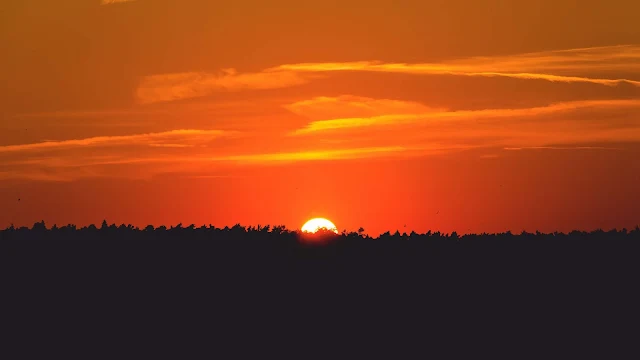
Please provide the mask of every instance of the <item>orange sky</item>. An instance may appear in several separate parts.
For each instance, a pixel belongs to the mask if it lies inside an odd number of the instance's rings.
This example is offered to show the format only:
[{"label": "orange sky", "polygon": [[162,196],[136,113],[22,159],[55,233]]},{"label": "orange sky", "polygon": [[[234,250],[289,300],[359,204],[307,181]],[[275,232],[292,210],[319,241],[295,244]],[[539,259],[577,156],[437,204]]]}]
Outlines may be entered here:
[{"label": "orange sky", "polygon": [[362,225],[372,236],[387,230],[464,232],[535,231],[633,227],[640,223],[640,28],[640,1],[555,0],[523,1],[432,0],[413,1],[173,0],[8,0],[0,14],[0,168],[0,226],[29,225],[42,219],[49,223],[86,225],[103,221],[139,225],[210,224],[283,224],[295,230],[311,217],[328,217],[341,229],[355,230]]}]

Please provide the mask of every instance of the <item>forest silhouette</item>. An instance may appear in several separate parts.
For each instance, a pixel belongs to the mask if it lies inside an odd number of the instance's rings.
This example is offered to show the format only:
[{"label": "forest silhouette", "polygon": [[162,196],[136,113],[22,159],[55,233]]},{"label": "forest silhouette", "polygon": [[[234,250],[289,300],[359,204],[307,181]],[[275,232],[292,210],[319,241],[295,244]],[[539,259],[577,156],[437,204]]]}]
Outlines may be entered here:
[{"label": "forest silhouette", "polygon": [[[436,349],[453,358],[475,354],[531,355],[544,356],[561,347],[558,357],[576,355],[576,349],[610,358],[622,349],[604,339],[625,343],[633,338],[637,324],[640,229],[560,233],[443,234],[439,232],[382,234],[374,238],[362,230],[337,234],[325,230],[312,235],[280,226],[234,227],[188,226],[138,228],[104,223],[81,228],[72,225],[47,228],[44,222],[0,231],[0,261],[4,322],[13,336],[3,338],[8,343],[23,343],[23,356],[46,347],[50,354],[62,353],[93,358],[97,353],[128,358],[146,357],[150,348],[172,358],[195,358],[204,351],[240,359],[284,352],[297,357],[363,357],[404,358],[417,353],[436,355]],[[127,352],[130,346],[139,352]]]}]

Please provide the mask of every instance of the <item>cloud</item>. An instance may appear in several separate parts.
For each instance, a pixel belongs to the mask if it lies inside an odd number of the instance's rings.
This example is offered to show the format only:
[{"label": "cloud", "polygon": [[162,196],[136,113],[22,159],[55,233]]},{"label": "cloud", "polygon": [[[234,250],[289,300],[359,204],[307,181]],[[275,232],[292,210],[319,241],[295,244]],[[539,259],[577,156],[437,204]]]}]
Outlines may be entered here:
[{"label": "cloud", "polygon": [[33,170],[29,169],[30,170],[12,171],[8,171],[0,172],[0,180],[27,180],[34,181],[57,182],[69,182],[74,180],[74,178],[79,178],[79,176],[66,176],[57,171],[54,173],[50,173],[37,169]]},{"label": "cloud", "polygon": [[[251,73],[239,73],[233,69],[224,69],[217,73],[203,72],[192,72],[154,75],[144,77],[141,81],[136,94],[139,102],[144,103],[162,102],[209,95],[217,91],[235,91],[285,88],[306,83],[323,74],[341,72],[357,72],[390,73],[421,75],[441,75],[490,78],[503,77],[524,80],[542,80],[551,82],[574,83],[588,83],[609,86],[615,86],[624,83],[640,87],[640,80],[619,77],[615,74],[640,73],[640,46],[636,45],[610,46],[550,51],[499,56],[471,57],[431,63],[395,63],[376,61],[334,62],[286,64]],[[609,74],[605,78],[595,74]]]},{"label": "cloud", "polygon": [[534,146],[530,147],[506,147],[503,149],[509,151],[532,150],[622,150],[619,148],[612,147],[592,146],[573,146],[569,147],[549,146]]},{"label": "cloud", "polygon": [[[350,71],[411,74],[418,75],[445,75],[475,77],[502,77],[526,80],[544,80],[552,82],[575,83],[589,83],[610,86],[614,86],[625,83],[640,87],[640,81],[631,79],[617,78],[613,79],[605,78],[595,78],[584,76],[557,75],[545,73],[524,72],[524,66],[519,71],[509,72],[502,70],[487,70],[497,68],[493,61],[486,64],[457,64],[453,63],[431,64],[426,63],[418,64],[372,62],[354,62],[352,63],[312,63],[289,65],[283,65],[277,68],[269,69],[269,71],[278,70],[300,72],[323,72]],[[575,71],[585,71],[576,66]],[[630,67],[624,70],[636,70]]]},{"label": "cloud", "polygon": [[57,119],[72,118],[83,119],[137,117],[145,117],[172,114],[178,112],[190,111],[211,112],[234,112],[240,109],[244,109],[255,102],[248,100],[237,100],[235,101],[216,101],[218,102],[206,101],[197,103],[181,104],[170,103],[158,104],[152,107],[144,106],[135,106],[128,108],[101,110],[74,110],[20,113],[13,115],[14,118],[19,119],[53,118]]},{"label": "cloud", "polygon": [[[215,163],[258,164],[288,163],[293,162],[327,160],[353,159],[373,157],[385,154],[423,150],[427,148],[417,148],[393,146],[391,147],[373,147],[318,150],[299,151],[272,153],[259,153],[236,155],[209,156],[200,154],[191,156],[178,155],[174,156],[170,155],[160,156],[155,155],[149,156],[139,156],[127,157],[115,155],[75,157],[58,157],[52,156],[11,162],[6,165],[23,165],[30,166],[39,165],[58,168],[85,167],[107,165],[124,165],[169,163],[192,164]],[[429,150],[439,150],[441,147],[433,147]]]},{"label": "cloud", "polygon": [[640,45],[617,45],[613,46],[592,47],[529,53],[512,55],[485,57],[474,57],[449,61],[448,64],[459,66],[461,70],[471,71],[475,68],[482,67],[487,71],[530,72],[551,72],[555,73],[572,72],[616,71],[622,70],[627,71],[638,72],[640,68],[638,61],[640,57]]},{"label": "cloud", "polygon": [[405,156],[403,157],[433,155],[457,151],[462,151],[474,148],[473,146],[461,145],[445,145],[437,143],[433,143],[428,145],[404,146],[385,146],[355,147],[349,148],[299,151],[270,153],[261,153],[237,155],[229,155],[217,157],[202,157],[194,161],[233,163],[240,165],[273,165],[300,162],[331,160],[346,160]]},{"label": "cloud", "polygon": [[195,164],[196,158],[211,151],[210,142],[235,135],[232,131],[184,129],[161,132],[115,136],[101,136],[78,139],[51,141],[14,145],[0,146],[0,172],[4,172],[0,178],[5,180],[18,179],[45,181],[70,181],[91,177],[136,178],[146,179],[163,172],[183,169],[185,164]]},{"label": "cloud", "polygon": [[253,146],[247,149],[245,141],[227,142],[223,145],[205,146],[214,140],[233,135],[235,133],[217,130],[199,130],[188,129],[161,132],[115,136],[99,136],[85,138],[0,146],[0,180],[67,181],[96,177],[119,178],[150,179],[160,174],[174,173],[203,175],[208,176],[211,172],[235,166],[273,165],[312,161],[360,159],[394,156],[414,156],[445,151],[438,146],[422,147],[400,146],[355,146],[348,144],[339,149],[334,146],[318,149],[308,144],[302,149],[294,143],[284,142],[276,148],[289,151],[271,152],[261,151],[262,146]]},{"label": "cloud", "polygon": [[88,111],[63,111],[43,112],[25,113],[15,114],[13,118],[87,118],[116,117],[120,117],[136,115],[154,115],[161,114],[163,111],[144,109],[146,110],[132,109],[123,109],[121,110]]},{"label": "cloud", "polygon": [[519,54],[504,56],[480,57],[473,57],[436,63],[387,63],[376,61],[369,61],[334,63],[307,63],[284,65],[267,70],[270,71],[323,72],[352,71],[398,73],[422,75],[446,75],[480,77],[505,77],[529,80],[544,80],[554,82],[579,82],[613,86],[624,83],[640,86],[640,81],[632,79],[616,78],[600,78],[583,75],[604,72],[640,72],[640,46],[632,45],[599,47]]},{"label": "cloud", "polygon": [[229,132],[218,130],[203,130],[183,129],[163,132],[131,135],[115,136],[102,136],[78,139],[55,141],[48,141],[36,143],[13,145],[0,146],[0,153],[9,153],[31,151],[49,151],[59,149],[65,149],[81,147],[97,147],[131,145],[162,146],[190,146],[231,134]]},{"label": "cloud", "polygon": [[211,175],[210,173],[227,169],[231,166],[269,166],[312,161],[341,160],[405,156],[424,156],[430,154],[436,154],[456,149],[441,148],[437,146],[425,147],[410,147],[389,146],[385,147],[370,147],[282,152],[276,153],[259,153],[236,155],[232,154],[216,156],[208,156],[202,153],[191,156],[153,153],[134,156],[119,155],[87,156],[75,153],[71,153],[6,162],[1,166],[7,170],[0,169],[0,180],[67,181],[97,177],[112,178],[149,179],[162,174],[179,174],[184,177],[193,174],[201,178],[214,177],[222,177],[218,174]]},{"label": "cloud", "polygon": [[391,147],[376,147],[358,148],[342,149],[322,150],[263,154],[233,155],[207,159],[213,161],[228,161],[246,164],[258,164],[281,163],[307,161],[347,159],[356,159],[361,158],[376,157],[380,155],[404,152],[412,150],[409,148],[397,146]]},{"label": "cloud", "polygon": [[[606,150],[600,147],[588,146],[594,144],[640,141],[640,123],[636,120],[640,113],[640,100],[587,100],[555,103],[545,106],[513,109],[507,108],[456,111],[436,110],[426,107],[424,113],[403,113],[310,121],[305,127],[289,132],[290,137],[305,139],[310,142],[319,139],[340,139],[358,145],[377,144],[411,146],[420,146],[424,144],[438,144],[442,147],[453,146],[466,146],[480,148],[520,148],[558,150],[564,149],[595,150]],[[306,109],[311,109],[310,116],[316,116],[315,105],[296,108],[303,117]],[[403,109],[420,108],[408,103]],[[375,104],[375,99],[366,99],[364,103]],[[318,106],[328,101],[324,98],[318,102]],[[314,103],[312,99],[302,103],[308,105]],[[332,102],[340,102],[341,97],[337,97]],[[586,146],[572,146],[582,143]],[[338,110],[342,106],[334,106]]]},{"label": "cloud", "polygon": [[101,3],[101,5],[109,5],[121,3],[133,2],[137,0],[102,0]]},{"label": "cloud", "polygon": [[276,89],[294,86],[308,82],[313,77],[302,73],[289,71],[266,71],[255,73],[238,74],[235,69],[225,69],[218,73],[194,72],[154,75],[144,77],[137,88],[136,95],[138,102],[145,104],[159,102],[172,101],[209,95],[216,91],[230,91]]},{"label": "cloud", "polygon": [[[546,106],[540,107],[513,109],[487,109],[483,110],[437,111],[424,107],[426,111],[421,113],[400,113],[365,117],[342,118],[313,121],[303,128],[293,132],[294,135],[304,135],[323,131],[376,126],[385,126],[418,123],[427,123],[437,121],[473,120],[497,118],[509,118],[515,121],[524,117],[537,116],[583,109],[603,109],[640,108],[640,100],[591,100],[589,101],[578,101],[557,103]],[[293,106],[303,116],[305,108],[314,108],[314,106]],[[311,117],[316,114],[312,110]],[[322,99],[319,103],[326,102]],[[366,102],[376,102],[371,100]],[[404,109],[412,108],[409,106]]]},{"label": "cloud", "polygon": [[325,119],[338,116],[341,117],[361,117],[374,116],[388,114],[411,114],[444,111],[444,109],[438,109],[430,108],[421,103],[408,101],[385,99],[376,99],[365,97],[346,95],[335,97],[317,97],[307,100],[299,101],[283,106],[288,110],[294,113],[314,120]]}]

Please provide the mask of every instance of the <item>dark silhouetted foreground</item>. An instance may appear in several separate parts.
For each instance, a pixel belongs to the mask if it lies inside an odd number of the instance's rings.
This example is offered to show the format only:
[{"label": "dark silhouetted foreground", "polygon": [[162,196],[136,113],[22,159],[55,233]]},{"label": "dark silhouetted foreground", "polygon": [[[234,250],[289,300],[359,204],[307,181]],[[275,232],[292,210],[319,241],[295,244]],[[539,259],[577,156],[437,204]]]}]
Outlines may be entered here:
[{"label": "dark silhouetted foreground", "polygon": [[265,358],[287,356],[298,358],[368,358],[447,357],[572,358],[586,354],[599,358],[621,358],[622,354],[637,355],[636,344],[638,332],[640,230],[573,232],[569,234],[490,234],[462,236],[436,233],[401,235],[384,234],[375,239],[358,233],[304,235],[280,227],[244,228],[182,227],[137,229],[131,226],[67,227],[48,229],[41,222],[30,229],[8,229],[0,232],[3,329],[9,333],[2,340],[19,348],[23,358],[35,358],[34,352],[65,358],[150,358],[158,355],[178,359],[207,358]]}]

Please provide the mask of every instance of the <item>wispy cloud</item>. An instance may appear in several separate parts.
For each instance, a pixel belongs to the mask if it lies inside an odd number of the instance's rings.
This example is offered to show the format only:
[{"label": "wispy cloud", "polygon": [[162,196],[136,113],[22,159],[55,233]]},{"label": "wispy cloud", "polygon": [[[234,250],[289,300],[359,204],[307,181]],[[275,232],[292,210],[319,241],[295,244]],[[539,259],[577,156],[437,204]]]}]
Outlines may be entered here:
[{"label": "wispy cloud", "polygon": [[[353,144],[376,144],[414,146],[425,144],[439,144],[443,147],[450,146],[469,146],[479,148],[518,148],[556,150],[568,149],[587,150],[605,150],[605,148],[589,146],[593,144],[616,143],[640,141],[640,124],[636,121],[640,113],[640,100],[587,100],[583,101],[561,102],[545,106],[513,109],[507,108],[456,111],[436,110],[426,107],[424,113],[403,113],[310,121],[305,127],[289,132],[290,137],[312,140],[327,138],[347,139]],[[310,118],[317,115],[312,99],[304,102],[305,106],[295,107],[303,117],[306,109],[310,109]],[[408,103],[403,109],[420,108]],[[375,104],[375,100],[369,99],[364,103]],[[318,104],[328,103],[323,97]],[[340,113],[328,111],[336,116]],[[341,102],[338,97],[333,102]],[[340,105],[332,109],[341,109]]]},{"label": "wispy cloud", "polygon": [[[527,117],[558,113],[565,111],[593,108],[613,108],[617,109],[624,108],[640,108],[640,100],[594,100],[586,101],[563,102],[541,107],[514,109],[495,109],[452,111],[433,111],[425,107],[428,111],[420,113],[402,113],[365,117],[342,118],[313,121],[303,128],[293,132],[294,135],[304,135],[324,131],[364,127],[396,125],[416,123],[426,123],[435,121],[474,120],[493,118],[510,118],[515,121]],[[293,107],[304,115],[303,107]]]},{"label": "wispy cloud", "polygon": [[53,182],[69,182],[82,177],[77,175],[77,173],[72,176],[67,176],[59,171],[55,171],[54,173],[43,171],[40,169],[22,169],[18,171],[10,171],[0,172],[0,180],[28,180],[32,181]]},{"label": "wispy cloud", "polygon": [[517,72],[521,71],[534,72],[566,72],[617,71],[622,70],[634,72],[639,72],[640,45],[616,45],[612,46],[593,47],[528,53],[512,55],[486,57],[474,57],[446,62],[450,64],[455,64],[468,71],[480,65],[488,71],[500,71]]},{"label": "wispy cloud", "polygon": [[452,72],[456,74],[475,73],[550,73],[558,75],[566,75],[566,73],[580,73],[600,71],[613,71],[640,72],[640,45],[619,45],[611,46],[584,48],[495,56],[470,57],[434,63],[386,63],[378,61],[338,62],[289,64],[279,66],[268,70],[321,71],[371,71],[413,73],[422,74],[436,74]]},{"label": "wispy cloud", "polygon": [[5,153],[27,151],[51,151],[49,150],[83,147],[115,146],[130,145],[161,146],[189,146],[224,136],[229,135],[229,132],[218,130],[203,130],[183,129],[163,132],[117,136],[102,136],[80,139],[76,139],[56,141],[48,141],[36,143],[14,145],[0,146],[0,153]]},{"label": "wispy cloud", "polygon": [[532,150],[622,150],[619,148],[613,147],[591,146],[572,146],[568,147],[552,146],[534,146],[530,147],[507,147],[503,149],[509,151]]},{"label": "wispy cloud", "polygon": [[194,72],[156,75],[144,77],[141,81],[136,91],[137,100],[142,104],[184,99],[209,95],[216,91],[229,91],[252,90],[274,89],[288,87],[305,83],[312,77],[298,72],[278,70],[272,71],[268,70],[257,73],[249,73],[239,74],[233,69],[225,69],[218,73]]},{"label": "wispy cloud", "polygon": [[109,5],[123,3],[138,1],[136,0],[102,0],[101,3],[101,5]]},{"label": "wispy cloud", "polygon": [[[194,72],[152,75],[143,78],[137,90],[137,100],[142,103],[169,101],[209,95],[217,91],[231,91],[284,88],[305,83],[322,74],[344,72],[394,73],[420,75],[443,75],[486,78],[503,77],[524,80],[543,80],[552,82],[575,83],[588,83],[609,86],[614,86],[624,83],[640,87],[640,80],[636,79],[616,77],[616,74],[640,73],[640,46],[636,45],[612,46],[575,49],[486,57],[471,57],[431,63],[397,63],[374,61],[336,62],[285,64],[253,73],[239,73],[232,69],[225,69],[218,73]],[[609,74],[606,78],[595,74]]]},{"label": "wispy cloud", "polygon": [[[232,166],[274,165],[312,161],[358,159],[397,156],[413,156],[431,154],[446,150],[438,145],[432,145],[428,147],[396,146],[355,146],[347,144],[340,148],[309,144],[302,148],[291,142],[286,142],[278,147],[285,151],[269,152],[261,151],[259,146],[247,148],[244,142],[234,141],[236,133],[217,130],[199,130],[187,129],[152,133],[115,136],[105,136],[0,146],[0,179],[19,179],[41,181],[71,181],[83,178],[98,177],[117,177],[147,179],[159,174],[171,173],[207,175]],[[223,137],[234,137],[223,146],[202,146]]]},{"label": "wispy cloud", "polygon": [[635,72],[640,72],[640,46],[632,45],[599,47],[519,54],[506,56],[474,57],[436,63],[387,63],[376,61],[346,62],[340,63],[307,63],[283,65],[267,70],[274,71],[318,72],[354,71],[398,73],[424,75],[446,75],[480,77],[505,77],[529,80],[544,80],[554,82],[564,82],[568,83],[579,82],[613,86],[624,83],[640,86],[640,81],[634,79],[616,78],[601,78],[589,76],[589,74],[614,71]]},{"label": "wispy cloud", "polygon": [[36,166],[45,166],[55,168],[66,168],[111,165],[133,165],[166,163],[195,164],[231,163],[244,165],[253,164],[261,164],[266,165],[271,164],[326,160],[340,160],[365,158],[382,156],[386,154],[409,153],[409,152],[447,150],[442,146],[420,147],[412,147],[390,146],[388,147],[370,147],[335,149],[298,151],[271,153],[255,153],[236,155],[232,154],[216,156],[198,155],[190,156],[178,155],[174,156],[170,155],[159,156],[155,155],[143,156],[120,156],[116,155],[96,156],[75,156],[59,157],[51,156],[17,161],[9,163],[9,165]]},{"label": "wispy cloud", "polygon": [[260,154],[234,155],[211,158],[207,159],[211,161],[227,161],[246,164],[249,163],[256,164],[284,163],[291,162],[310,161],[325,160],[352,159],[372,157],[377,157],[381,155],[405,152],[412,150],[411,148],[395,146],[393,147],[377,147],[357,148],[341,149],[321,150],[294,152]]},{"label": "wispy cloud", "polygon": [[415,114],[442,111],[446,109],[437,109],[428,107],[423,104],[417,102],[388,99],[375,99],[366,97],[346,95],[336,97],[317,97],[310,99],[296,102],[283,106],[288,110],[298,115],[304,116],[313,120],[318,120],[327,119],[338,116],[343,118],[354,117],[361,117],[374,116],[388,114]]},{"label": "wispy cloud", "polygon": [[14,115],[15,118],[86,118],[109,117],[119,117],[135,115],[154,115],[161,114],[163,111],[144,109],[146,110],[132,109],[124,109],[122,110],[89,111],[61,111],[45,112],[23,113]]},{"label": "wispy cloud", "polygon": [[[582,76],[557,75],[545,73],[522,72],[489,71],[485,69],[494,68],[495,65],[485,66],[479,64],[475,67],[470,66],[469,64],[461,65],[442,63],[444,64],[417,64],[395,63],[369,62],[356,62],[352,63],[342,63],[338,64],[328,63],[313,63],[290,65],[284,65],[277,68],[282,70],[300,72],[324,72],[347,71],[375,72],[384,73],[399,73],[421,75],[445,75],[475,77],[502,77],[526,80],[544,80],[552,82],[577,83],[589,83],[610,86],[614,86],[623,83],[627,83],[636,86],[640,86],[640,81],[638,80],[619,78],[620,79],[597,78]],[[270,69],[271,72],[276,69]]]},{"label": "wispy cloud", "polygon": [[145,155],[129,156],[124,153],[99,156],[88,156],[72,152],[51,156],[37,157],[7,162],[1,166],[7,169],[0,171],[0,180],[21,179],[39,181],[72,181],[84,178],[107,177],[148,179],[160,174],[178,173],[183,176],[196,175],[201,178],[214,177],[222,177],[217,174],[210,175],[205,172],[217,172],[233,166],[269,166],[314,161],[341,160],[409,156],[423,156],[464,149],[457,147],[442,147],[433,145],[429,147],[407,147],[395,146],[313,150],[270,153],[231,154],[215,156],[200,154],[192,156],[150,153]]},{"label": "wispy cloud", "polygon": [[[205,101],[197,103],[192,102],[187,105],[171,103],[159,104],[152,107],[146,106],[134,106],[127,108],[100,110],[74,110],[24,113],[19,113],[12,116],[17,119],[44,118],[77,118],[81,119],[110,118],[153,116],[171,114],[178,112],[190,111],[211,112],[234,112],[240,109],[244,109],[255,103],[249,100],[237,100],[233,101],[219,101],[215,102],[209,101]],[[262,101],[268,103],[270,101]]]}]

